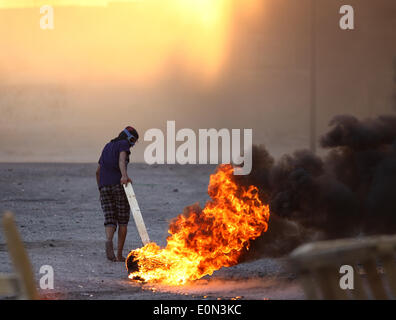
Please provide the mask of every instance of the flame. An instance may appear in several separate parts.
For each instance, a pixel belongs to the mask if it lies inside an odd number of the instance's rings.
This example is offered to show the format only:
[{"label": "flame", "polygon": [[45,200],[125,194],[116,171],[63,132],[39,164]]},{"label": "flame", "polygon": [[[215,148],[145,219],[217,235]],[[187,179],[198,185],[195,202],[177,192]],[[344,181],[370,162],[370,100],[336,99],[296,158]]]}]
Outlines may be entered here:
[{"label": "flame", "polygon": [[237,185],[233,179],[233,167],[229,165],[221,165],[215,174],[211,175],[208,190],[211,200],[207,202],[205,207],[201,209],[196,206],[187,207],[184,213],[171,222],[169,230],[170,235],[167,239],[167,244],[165,248],[160,248],[156,243],[150,243],[143,247],[130,252],[127,259],[138,265],[135,271],[130,273],[129,278],[134,280],[152,282],[160,282],[165,284],[176,285],[184,284],[189,281],[198,279],[206,275],[211,275],[220,268],[232,266],[238,263],[238,259],[245,248],[249,249],[249,242],[268,230],[269,206],[262,203],[258,196],[258,190],[255,186],[243,187]]}]

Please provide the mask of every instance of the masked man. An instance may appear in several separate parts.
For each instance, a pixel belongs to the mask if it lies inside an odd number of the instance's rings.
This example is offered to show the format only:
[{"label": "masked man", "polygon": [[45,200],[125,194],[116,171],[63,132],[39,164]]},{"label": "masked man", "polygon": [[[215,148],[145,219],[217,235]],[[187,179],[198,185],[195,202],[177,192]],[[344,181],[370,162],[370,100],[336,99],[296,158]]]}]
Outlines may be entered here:
[{"label": "masked man", "polygon": [[[100,200],[105,219],[104,224],[107,241],[105,246],[107,259],[114,261],[119,261],[124,262],[123,249],[127,233],[127,227],[130,216],[130,207],[124,189],[122,185],[133,181],[128,177],[127,166],[129,162],[130,148],[134,146],[139,137],[138,132],[132,127],[128,127],[121,132],[118,137],[107,143],[103,150],[99,160],[99,164],[96,173],[97,182],[100,193]],[[116,230],[118,225],[118,237],[117,256],[115,256],[113,246],[113,237]]]}]

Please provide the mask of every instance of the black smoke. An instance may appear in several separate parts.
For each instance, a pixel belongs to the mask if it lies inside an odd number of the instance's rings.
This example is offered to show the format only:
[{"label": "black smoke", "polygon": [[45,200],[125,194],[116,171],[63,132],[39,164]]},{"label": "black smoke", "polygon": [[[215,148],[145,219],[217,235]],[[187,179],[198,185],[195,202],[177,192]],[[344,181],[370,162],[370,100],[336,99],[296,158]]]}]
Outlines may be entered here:
[{"label": "black smoke", "polygon": [[[330,123],[331,130],[320,139],[321,146],[328,150],[326,156],[320,157],[307,150],[297,151],[290,155],[285,155],[276,162],[263,146],[253,147],[253,167],[250,175],[236,178],[240,184],[248,185],[252,184],[258,186],[261,199],[270,205],[270,209],[277,232],[267,233],[253,243],[251,252],[265,244],[264,248],[275,239],[280,253],[289,251],[315,234],[320,234],[322,239],[327,239],[365,235],[396,233],[396,116],[381,116],[375,119],[359,120],[353,116],[341,115],[334,118]],[[282,224],[287,225],[286,232],[283,232]],[[273,248],[269,252],[273,255],[277,251]]]}]

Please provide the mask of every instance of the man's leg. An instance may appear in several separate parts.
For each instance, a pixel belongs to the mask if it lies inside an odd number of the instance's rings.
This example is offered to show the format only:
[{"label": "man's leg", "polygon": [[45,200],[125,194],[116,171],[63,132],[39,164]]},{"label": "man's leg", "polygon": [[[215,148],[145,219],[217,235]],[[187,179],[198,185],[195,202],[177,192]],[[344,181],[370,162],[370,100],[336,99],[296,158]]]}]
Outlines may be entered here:
[{"label": "man's leg", "polygon": [[119,225],[118,232],[118,241],[117,256],[117,260],[120,261],[125,261],[125,257],[123,257],[123,249],[127,233],[127,225]]},{"label": "man's leg", "polygon": [[123,187],[120,184],[118,187],[118,191],[116,199],[117,212],[118,224],[118,240],[117,257],[117,261],[124,262],[126,261],[122,254],[125,241],[127,233],[127,226],[129,222],[130,214],[130,209],[128,201]]},{"label": "man's leg", "polygon": [[112,241],[114,236],[115,230],[116,232],[116,227],[114,226],[107,226],[105,227],[106,237],[107,241]]},{"label": "man's leg", "polygon": [[114,226],[106,226],[105,229],[107,242],[106,240],[106,255],[108,259],[108,260],[115,261],[116,259],[115,255],[114,254],[113,241],[113,237],[116,230],[116,227]]},{"label": "man's leg", "polygon": [[114,234],[116,230],[117,222],[117,211],[116,202],[114,198],[114,186],[105,186],[100,189],[100,197],[101,205],[104,215],[105,221],[104,221],[106,237],[106,241],[105,248],[107,259],[113,261],[117,260],[114,254],[113,241]]}]

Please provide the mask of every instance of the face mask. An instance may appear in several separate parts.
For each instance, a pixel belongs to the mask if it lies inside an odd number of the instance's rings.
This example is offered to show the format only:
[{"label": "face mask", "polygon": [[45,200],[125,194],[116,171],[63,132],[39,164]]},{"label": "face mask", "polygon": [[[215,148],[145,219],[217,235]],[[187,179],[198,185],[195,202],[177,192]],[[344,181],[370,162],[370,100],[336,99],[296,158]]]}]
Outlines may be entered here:
[{"label": "face mask", "polygon": [[131,147],[133,147],[135,145],[136,141],[135,142],[136,138],[136,137],[130,133],[127,129],[124,129],[124,133],[127,135],[128,139],[128,141]]}]

